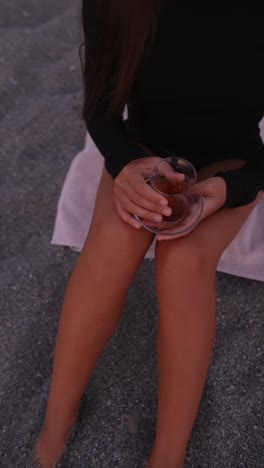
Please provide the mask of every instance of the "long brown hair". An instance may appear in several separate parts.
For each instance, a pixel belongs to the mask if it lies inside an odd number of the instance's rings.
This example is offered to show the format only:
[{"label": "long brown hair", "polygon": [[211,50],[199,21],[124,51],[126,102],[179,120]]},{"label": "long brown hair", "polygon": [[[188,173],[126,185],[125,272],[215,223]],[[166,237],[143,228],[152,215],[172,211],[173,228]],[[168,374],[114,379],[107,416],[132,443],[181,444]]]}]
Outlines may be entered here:
[{"label": "long brown hair", "polygon": [[160,7],[164,0],[83,0],[82,14],[84,38],[84,63],[82,67],[83,71],[84,91],[83,118],[89,118],[96,107],[101,106],[113,116],[120,117],[128,98],[146,46],[151,43],[155,35],[157,23],[157,15]]}]

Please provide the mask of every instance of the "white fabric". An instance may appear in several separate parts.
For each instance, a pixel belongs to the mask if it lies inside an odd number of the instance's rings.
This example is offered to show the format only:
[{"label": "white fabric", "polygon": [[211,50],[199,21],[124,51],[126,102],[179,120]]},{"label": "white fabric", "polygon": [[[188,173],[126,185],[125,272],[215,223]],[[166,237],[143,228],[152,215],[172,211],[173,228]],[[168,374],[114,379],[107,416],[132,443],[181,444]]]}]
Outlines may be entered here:
[{"label": "white fabric", "polygon": [[[103,158],[94,144],[88,133],[86,135],[85,146],[83,150],[75,156],[70,167],[60,195],[54,229],[51,244],[68,246],[74,250],[81,251],[84,242],[89,229],[94,207],[97,189],[103,166]],[[264,282],[264,194],[254,210],[244,224],[236,237],[223,253],[217,268],[219,271]],[[147,253],[145,258],[154,258],[154,252],[155,240]],[[264,118],[261,123],[262,138],[264,134]]]}]

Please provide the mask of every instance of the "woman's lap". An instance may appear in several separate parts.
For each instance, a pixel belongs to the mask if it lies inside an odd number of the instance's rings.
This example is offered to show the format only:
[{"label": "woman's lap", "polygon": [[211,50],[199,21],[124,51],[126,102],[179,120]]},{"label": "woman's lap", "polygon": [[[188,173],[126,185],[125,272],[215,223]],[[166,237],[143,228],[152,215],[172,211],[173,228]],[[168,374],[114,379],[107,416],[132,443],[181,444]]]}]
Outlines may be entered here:
[{"label": "woman's lap", "polygon": [[[166,241],[158,241],[156,244],[156,254],[159,249],[159,259],[163,252],[169,251],[171,255],[174,253],[188,251],[207,259],[216,268],[219,259],[222,253],[235,237],[257,203],[253,202],[252,204],[242,207],[229,209],[223,208],[214,213],[200,222],[193,231],[183,237]],[[114,206],[114,202],[112,198],[112,180],[110,175],[104,170],[98,191],[92,224],[87,239],[93,239],[93,243],[98,246],[98,239],[100,238],[105,247],[111,243],[111,250],[113,255],[124,254],[130,257],[129,251],[140,250],[140,257],[144,256],[142,248],[147,250],[151,242],[151,236],[143,228],[138,231],[125,223],[119,218]],[[226,170],[239,168],[245,162],[237,159],[233,160],[229,159],[207,164],[200,168],[197,172],[198,176],[197,180],[200,181],[213,176],[219,170]],[[104,235],[98,236],[99,231]],[[125,242],[126,248],[123,247]]]}]

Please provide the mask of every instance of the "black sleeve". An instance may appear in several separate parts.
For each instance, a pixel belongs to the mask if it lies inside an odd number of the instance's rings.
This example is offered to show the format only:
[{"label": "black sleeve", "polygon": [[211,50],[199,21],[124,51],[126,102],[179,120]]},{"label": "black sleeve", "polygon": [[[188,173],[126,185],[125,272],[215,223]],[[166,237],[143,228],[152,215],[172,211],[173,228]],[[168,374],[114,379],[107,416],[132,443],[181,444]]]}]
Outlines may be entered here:
[{"label": "black sleeve", "polygon": [[264,190],[264,143],[257,152],[255,152],[252,156],[241,168],[236,170],[222,171],[217,172],[214,176],[220,176],[225,180],[227,187],[227,196],[224,207],[231,208],[242,206],[246,205],[254,201],[259,191]]},{"label": "black sleeve", "polygon": [[93,114],[90,120],[86,119],[86,127],[98,149],[105,159],[105,166],[108,172],[115,178],[127,163],[133,160],[146,157],[149,153],[140,146],[140,144],[135,141],[126,128],[124,123],[120,117],[120,121],[113,120],[107,117],[105,112],[97,110]]},{"label": "black sleeve", "polygon": [[[109,98],[110,92],[106,91],[97,107],[90,117],[85,118],[86,127],[93,141],[105,159],[105,166],[108,172],[115,178],[125,165],[130,161],[147,156],[149,154],[146,149],[145,151],[128,130],[121,115],[119,119],[109,117],[106,111],[109,104]],[[99,20],[98,15],[95,15],[95,10],[96,0],[83,0],[82,6],[83,10],[83,27],[86,34],[97,29],[95,22]],[[106,53],[110,53],[111,49],[110,47]],[[94,33],[90,37],[95,38]],[[111,89],[110,82],[108,88]]]}]

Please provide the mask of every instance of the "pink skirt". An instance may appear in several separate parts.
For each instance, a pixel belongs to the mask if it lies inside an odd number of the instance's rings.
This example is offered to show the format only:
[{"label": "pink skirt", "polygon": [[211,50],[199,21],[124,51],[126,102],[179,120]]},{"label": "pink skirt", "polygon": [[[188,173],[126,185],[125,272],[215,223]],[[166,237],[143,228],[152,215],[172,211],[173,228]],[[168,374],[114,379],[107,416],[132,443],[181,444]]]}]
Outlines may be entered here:
[{"label": "pink skirt", "polygon": [[[84,149],[74,157],[69,169],[60,195],[51,243],[55,245],[67,246],[76,251],[81,251],[84,242],[89,229],[94,209],[97,190],[104,164],[104,159],[96,147],[88,134],[86,134],[85,145]],[[258,280],[264,282],[264,195],[263,195],[235,238],[229,245],[223,253],[219,262],[217,270],[223,272],[242,277]],[[155,246],[155,238],[145,257],[150,259],[154,258]]]}]

